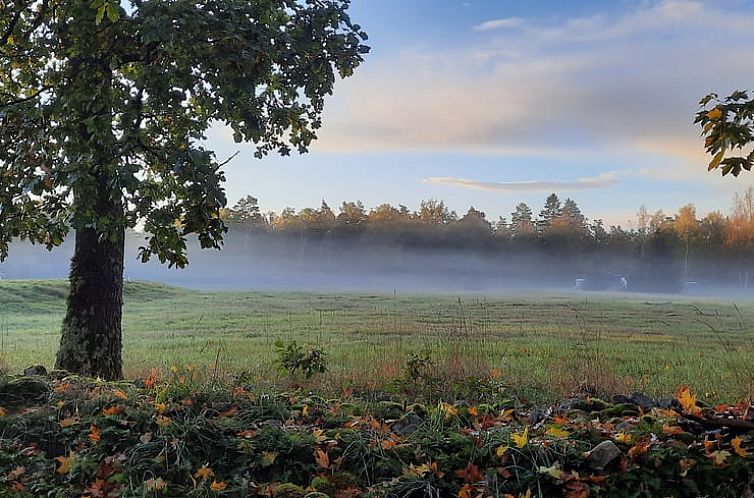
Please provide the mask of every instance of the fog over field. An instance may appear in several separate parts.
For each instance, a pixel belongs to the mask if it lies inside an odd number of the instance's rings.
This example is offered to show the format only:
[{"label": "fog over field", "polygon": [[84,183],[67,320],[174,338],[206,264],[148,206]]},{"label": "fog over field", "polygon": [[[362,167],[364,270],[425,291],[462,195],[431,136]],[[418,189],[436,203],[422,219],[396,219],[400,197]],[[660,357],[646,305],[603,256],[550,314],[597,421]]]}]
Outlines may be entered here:
[{"label": "fog over field", "polygon": [[[641,289],[636,284],[637,260],[613,255],[573,253],[556,256],[538,250],[509,252],[480,249],[432,249],[389,245],[369,244],[363,241],[311,240],[239,233],[229,233],[222,251],[200,249],[196,243],[189,243],[189,266],[184,269],[171,269],[155,260],[143,265],[137,258],[140,234],[132,234],[127,242],[125,278],[131,280],[149,280],[196,289],[227,290],[337,291],[451,293],[497,293],[521,291],[558,291],[574,289],[577,279],[584,279],[588,290],[621,290],[621,276],[628,278],[628,290],[678,292],[701,294],[740,293],[732,283],[714,279],[714,275],[721,274],[719,264],[713,268],[695,267],[695,274],[706,276],[690,288],[683,289],[682,283],[668,287],[668,271],[680,279],[678,261],[654,260],[648,272],[645,268]],[[0,265],[2,279],[66,279],[73,246],[72,238],[62,246],[49,253],[44,247],[18,242],[12,245],[8,259]]]}]

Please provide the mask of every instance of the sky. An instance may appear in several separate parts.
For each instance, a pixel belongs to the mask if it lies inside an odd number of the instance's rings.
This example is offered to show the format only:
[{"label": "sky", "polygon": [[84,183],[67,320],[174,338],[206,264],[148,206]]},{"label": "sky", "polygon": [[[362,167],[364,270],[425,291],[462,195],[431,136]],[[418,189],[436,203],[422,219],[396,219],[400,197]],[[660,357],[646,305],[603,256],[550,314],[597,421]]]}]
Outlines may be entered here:
[{"label": "sky", "polygon": [[722,94],[754,87],[754,0],[693,1],[689,0],[352,0],[350,16],[369,33],[372,51],[353,77],[338,82],[327,104],[318,140],[304,156],[253,158],[253,146],[235,144],[228,129],[213,127],[207,141],[223,160],[239,150],[240,154],[225,167],[229,205],[248,193],[258,198],[263,211],[319,206],[323,199],[335,210],[343,201],[360,200],[369,208],[386,202],[415,209],[423,199],[440,199],[462,215],[471,205],[487,213],[488,219],[509,218],[517,203],[526,202],[537,214],[550,192],[575,199],[587,217],[630,228],[640,205],[671,214],[692,201],[700,213],[730,209],[732,194],[754,184],[754,173],[722,178],[718,172],[707,172],[700,130],[692,124],[699,99],[712,91]]}]

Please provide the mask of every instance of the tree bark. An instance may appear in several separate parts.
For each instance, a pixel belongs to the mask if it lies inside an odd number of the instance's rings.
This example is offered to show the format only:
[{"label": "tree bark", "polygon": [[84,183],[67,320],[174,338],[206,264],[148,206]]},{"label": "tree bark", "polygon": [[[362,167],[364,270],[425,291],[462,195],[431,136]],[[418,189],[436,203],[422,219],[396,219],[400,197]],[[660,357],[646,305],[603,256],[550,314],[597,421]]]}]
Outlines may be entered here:
[{"label": "tree bark", "polygon": [[[75,233],[75,248],[70,271],[70,291],[67,301],[67,312],[63,322],[61,339],[55,367],[88,376],[112,380],[122,378],[122,335],[121,330],[125,231],[122,226],[108,230],[108,234],[99,233],[94,227],[78,228]],[[100,198],[96,205],[97,214],[108,218],[117,224],[123,220],[123,208],[119,201],[110,199],[107,189],[107,176],[102,173],[98,179]]]}]

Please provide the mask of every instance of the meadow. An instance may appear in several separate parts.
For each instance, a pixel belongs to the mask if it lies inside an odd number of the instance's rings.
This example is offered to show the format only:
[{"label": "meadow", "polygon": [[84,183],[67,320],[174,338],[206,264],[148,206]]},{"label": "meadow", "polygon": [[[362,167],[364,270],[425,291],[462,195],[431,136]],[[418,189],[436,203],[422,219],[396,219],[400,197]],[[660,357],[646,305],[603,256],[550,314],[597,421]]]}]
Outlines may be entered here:
[{"label": "meadow", "polygon": [[[128,378],[144,378],[154,367],[161,371],[189,366],[208,376],[230,376],[248,383],[281,386],[294,384],[324,390],[364,389],[378,391],[417,388],[424,382],[446,397],[464,396],[463,386],[471,379],[496,378],[519,396],[534,402],[547,402],[576,393],[604,395],[640,391],[657,396],[672,396],[679,385],[688,385],[707,402],[751,399],[754,388],[754,311],[749,301],[661,295],[581,293],[481,296],[436,295],[225,292],[202,292],[144,282],[126,282],[123,326],[125,371]],[[0,358],[4,369],[14,373],[31,364],[53,365],[67,289],[65,281],[1,281],[0,286]],[[329,372],[307,379],[280,371],[276,346],[277,341],[321,348],[325,353]],[[420,359],[420,378],[409,379],[410,359]]]}]

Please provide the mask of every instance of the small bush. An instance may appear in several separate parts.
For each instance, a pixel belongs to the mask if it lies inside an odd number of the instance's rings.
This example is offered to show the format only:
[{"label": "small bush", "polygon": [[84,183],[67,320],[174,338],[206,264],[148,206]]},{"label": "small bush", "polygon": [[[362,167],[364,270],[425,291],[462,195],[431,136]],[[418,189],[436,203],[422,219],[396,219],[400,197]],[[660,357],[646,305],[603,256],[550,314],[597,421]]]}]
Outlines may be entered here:
[{"label": "small bush", "polygon": [[306,349],[295,341],[290,342],[286,344],[278,340],[276,345],[278,356],[278,361],[281,368],[293,375],[299,372],[303,373],[307,379],[316,374],[326,373],[327,369],[326,356],[323,350],[309,345]]}]

